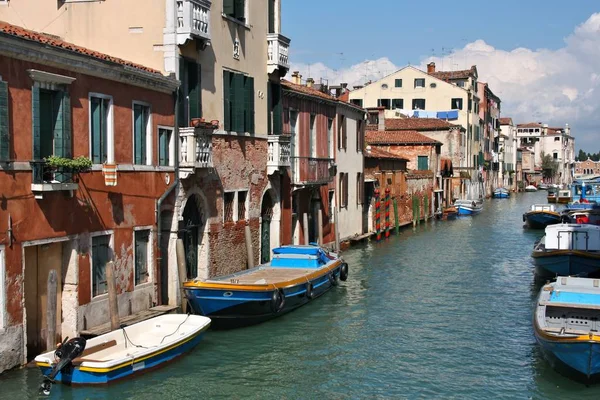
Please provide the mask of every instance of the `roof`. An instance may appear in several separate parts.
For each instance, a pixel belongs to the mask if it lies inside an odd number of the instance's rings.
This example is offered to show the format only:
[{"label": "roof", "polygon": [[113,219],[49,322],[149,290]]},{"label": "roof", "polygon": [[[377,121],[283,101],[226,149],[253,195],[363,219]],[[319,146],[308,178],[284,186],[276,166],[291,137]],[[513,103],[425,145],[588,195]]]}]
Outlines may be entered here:
[{"label": "roof", "polygon": [[424,130],[441,130],[453,128],[461,128],[461,126],[453,124],[441,119],[433,118],[401,118],[403,119],[395,118],[389,118],[385,120],[385,130],[413,130],[417,131]]},{"label": "roof", "polygon": [[511,117],[506,117],[502,118],[499,118],[499,121],[500,125],[511,125],[513,124],[512,119]]},{"label": "roof", "polygon": [[325,99],[336,102],[338,100],[332,96],[314,88],[303,85],[296,84],[282,78],[281,84],[284,88],[301,93]]},{"label": "roof", "polygon": [[428,74],[434,77],[442,80],[465,79],[471,77],[477,79],[477,71],[476,66],[473,65],[470,69],[466,70],[448,71],[438,71]]},{"label": "roof", "polygon": [[339,96],[338,99],[340,101],[348,103],[350,102],[349,97],[350,91],[347,90]]},{"label": "roof", "polygon": [[368,146],[365,152],[365,157],[369,158],[388,159],[393,159],[405,161],[409,161],[409,160],[403,157],[383,150],[375,146]]},{"label": "roof", "polygon": [[525,123],[523,124],[517,124],[517,127],[520,128],[540,128],[543,126],[539,123]]},{"label": "roof", "polygon": [[26,29],[0,21],[0,33],[39,43],[45,45],[77,53],[98,59],[134,68],[143,71],[164,76],[160,71],[138,64],[102,53],[64,41],[53,36],[46,34],[40,33]]},{"label": "roof", "polygon": [[419,144],[441,145],[442,143],[436,140],[430,138],[416,131],[367,131],[365,134],[365,139],[368,144],[398,144],[402,145]]}]

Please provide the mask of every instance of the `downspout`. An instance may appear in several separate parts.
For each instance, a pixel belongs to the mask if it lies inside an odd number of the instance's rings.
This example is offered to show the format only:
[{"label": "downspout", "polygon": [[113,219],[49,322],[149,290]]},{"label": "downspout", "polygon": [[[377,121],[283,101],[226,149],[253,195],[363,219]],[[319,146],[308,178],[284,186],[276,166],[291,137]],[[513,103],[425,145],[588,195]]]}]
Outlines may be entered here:
[{"label": "downspout", "polygon": [[[158,297],[158,303],[162,305],[162,286],[161,263],[163,256],[161,251],[162,227],[162,221],[160,217],[160,210],[163,202],[173,191],[178,186],[180,181],[179,172],[179,129],[178,112],[177,112],[179,104],[178,97],[179,88],[173,93],[175,98],[174,105],[174,177],[175,177],[174,181],[159,198],[156,202],[155,207],[155,216],[157,227],[157,236],[159,257],[157,257],[156,276],[159,284]],[[172,218],[176,218],[175,213]],[[168,250],[165,256],[168,256]]]}]

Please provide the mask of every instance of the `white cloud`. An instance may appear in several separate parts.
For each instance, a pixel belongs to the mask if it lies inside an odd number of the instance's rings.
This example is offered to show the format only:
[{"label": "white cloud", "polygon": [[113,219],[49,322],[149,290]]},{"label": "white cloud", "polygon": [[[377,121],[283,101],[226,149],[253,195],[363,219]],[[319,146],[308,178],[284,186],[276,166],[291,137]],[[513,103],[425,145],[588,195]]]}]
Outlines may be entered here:
[{"label": "white cloud", "polygon": [[[425,70],[427,62],[434,61],[438,69],[463,69],[477,64],[480,81],[488,82],[492,91],[502,99],[502,116],[510,116],[517,122],[543,121],[553,126],[563,126],[568,122],[576,139],[576,146],[590,152],[600,151],[600,90],[595,90],[600,84],[600,13],[595,13],[573,31],[565,40],[564,46],[556,50],[517,48],[511,51],[499,50],[482,40],[477,40],[443,58],[431,57],[424,59],[418,67]],[[332,69],[321,63],[309,65],[293,63],[292,70],[300,70],[304,77],[327,78],[330,84],[349,82],[349,87],[378,79],[403,67],[394,65],[387,57],[375,60],[370,60],[339,70]]]}]

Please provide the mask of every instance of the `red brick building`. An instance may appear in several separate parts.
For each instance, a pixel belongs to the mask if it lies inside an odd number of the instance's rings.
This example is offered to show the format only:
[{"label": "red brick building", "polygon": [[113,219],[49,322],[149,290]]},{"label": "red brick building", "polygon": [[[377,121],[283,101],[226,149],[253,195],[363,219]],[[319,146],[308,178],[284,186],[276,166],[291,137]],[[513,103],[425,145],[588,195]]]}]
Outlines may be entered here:
[{"label": "red brick building", "polygon": [[[47,328],[46,324],[47,280],[50,269],[58,274],[57,340],[109,321],[105,264],[114,260],[120,315],[126,315],[147,309],[160,302],[161,277],[166,273],[159,269],[156,205],[172,184],[174,176],[174,94],[179,83],[151,69],[63,42],[53,38],[0,22],[0,227],[0,371],[26,362],[45,349]],[[79,157],[87,158],[93,163],[90,171],[78,173],[72,160]]]},{"label": "red brick building", "polygon": [[587,160],[583,161],[575,161],[575,175],[600,175],[600,162],[592,160],[588,158]]}]

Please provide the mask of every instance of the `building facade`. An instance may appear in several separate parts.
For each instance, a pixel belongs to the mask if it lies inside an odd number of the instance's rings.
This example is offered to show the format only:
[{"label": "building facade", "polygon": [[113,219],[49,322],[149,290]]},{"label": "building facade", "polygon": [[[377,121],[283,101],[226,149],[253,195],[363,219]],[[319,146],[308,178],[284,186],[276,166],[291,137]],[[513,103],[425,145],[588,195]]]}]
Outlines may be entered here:
[{"label": "building facade", "polygon": [[600,175],[600,161],[594,161],[588,158],[587,160],[583,161],[576,161],[574,164],[574,173],[575,177],[579,177],[589,175],[595,176],[596,175]]},{"label": "building facade", "polygon": [[499,118],[500,127],[499,142],[500,181],[503,187],[513,190],[517,190],[516,168],[517,154],[516,150],[517,146],[517,134],[515,125],[510,117]]},{"label": "building facade", "polygon": [[[0,22],[0,178],[5,204],[0,211],[0,225],[9,228],[0,233],[0,371],[27,362],[46,348],[46,340],[58,341],[109,321],[106,274],[106,262],[113,261],[120,315],[124,316],[147,309],[160,302],[166,274],[158,261],[159,228],[156,210],[175,179],[174,97],[178,84],[175,79],[163,76],[159,71],[70,44],[54,38]],[[51,269],[57,273],[57,338],[48,338],[46,312],[48,279]]]}]

